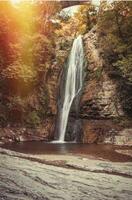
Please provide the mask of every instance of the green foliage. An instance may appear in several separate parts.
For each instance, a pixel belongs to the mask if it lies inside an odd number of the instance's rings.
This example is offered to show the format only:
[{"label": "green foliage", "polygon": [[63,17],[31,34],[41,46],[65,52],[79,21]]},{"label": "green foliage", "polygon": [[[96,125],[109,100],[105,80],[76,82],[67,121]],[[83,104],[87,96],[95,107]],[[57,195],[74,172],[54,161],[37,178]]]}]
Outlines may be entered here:
[{"label": "green foliage", "polygon": [[114,64],[112,65],[116,67],[118,68],[116,69],[120,69],[121,73],[123,76],[125,78],[132,82],[132,54],[129,54],[131,55],[127,55],[126,57],[123,57]]},{"label": "green foliage", "polygon": [[39,125],[41,121],[39,116],[38,115],[36,111],[31,111],[33,112],[29,112],[27,116],[26,121],[27,126],[34,128],[38,126]]},{"label": "green foliage", "polygon": [[[25,123],[27,126],[34,127],[38,126],[49,113],[51,112],[49,106],[50,97],[47,80],[53,73],[51,66],[55,61],[59,66],[63,66],[65,60],[68,54],[75,36],[79,34],[84,34],[92,29],[93,26],[97,24],[98,30],[98,36],[100,49],[102,49],[104,59],[108,62],[112,69],[120,72],[123,78],[130,82],[132,81],[132,36],[131,32],[132,28],[132,19],[131,15],[132,11],[132,3],[129,1],[115,1],[111,4],[107,4],[105,1],[101,1],[101,5],[99,11],[90,3],[81,6],[74,16],[70,16],[66,13],[63,12],[61,16],[56,14],[61,9],[57,2],[37,1],[37,4],[31,4],[26,2],[22,2],[20,8],[17,9],[8,2],[0,2],[0,96],[0,124],[5,124],[7,120],[8,122],[18,119],[21,123]],[[121,98],[122,104],[127,111],[131,111],[131,99],[127,93],[122,93],[128,98],[124,102],[122,95]],[[102,68],[98,68],[92,75],[98,79],[100,79],[102,74]],[[122,91],[126,90],[121,88]]]},{"label": "green foliage", "polygon": [[54,51],[54,42],[46,36],[41,34],[35,34],[33,38],[32,44],[33,43],[32,49],[32,53],[33,59],[34,62],[37,67],[36,70],[41,71],[43,70],[44,72],[45,69],[41,67],[43,64],[43,67],[45,63],[50,63],[50,65],[52,60],[53,60],[55,52]]},{"label": "green foliage", "polygon": [[97,68],[94,73],[95,76],[98,81],[101,77],[102,73],[102,68]]},{"label": "green foliage", "polygon": [[55,35],[55,30],[56,28],[52,22],[56,17],[56,13],[61,9],[57,2],[53,2],[39,1],[33,4],[25,1],[20,3],[19,9],[14,6],[8,1],[0,1],[0,112],[0,125],[4,123],[24,123],[30,126],[37,126],[46,116],[49,112],[49,96],[47,87],[46,83],[46,79],[49,74],[51,66],[55,58],[55,44],[56,40]]},{"label": "green foliage", "polygon": [[13,63],[15,64],[10,65],[5,69],[2,71],[2,76],[6,79],[20,80],[24,83],[29,84],[30,82],[34,82],[36,78],[36,74],[37,75],[35,70],[34,70],[32,66],[28,66],[24,64],[17,63]]},{"label": "green foliage", "polygon": [[42,119],[45,118],[46,114],[47,115],[49,111],[49,105],[48,107],[49,103],[49,95],[48,90],[46,86],[44,87],[43,85],[40,89],[38,96],[39,100],[39,112],[40,116]]},{"label": "green foliage", "polygon": [[8,108],[11,110],[14,108],[18,108],[24,112],[24,111],[26,108],[25,100],[23,99],[19,96],[12,96],[11,98],[10,96],[9,102],[7,104]]},{"label": "green foliage", "polygon": [[75,13],[74,20],[76,21],[76,25],[78,28],[77,27],[78,34],[83,34],[87,32],[96,24],[97,16],[97,11],[94,5],[93,6],[90,2],[85,5],[80,6],[79,10]]},{"label": "green foliage", "polygon": [[132,14],[131,16],[132,10],[132,2],[128,1],[114,1],[113,3],[109,4],[108,5],[106,1],[102,1],[101,6],[100,4],[98,23],[97,25],[98,29],[97,31],[98,33],[99,46],[102,51],[103,57],[107,64],[105,68],[105,70],[109,71],[111,75],[112,74],[116,74],[118,76],[111,76],[114,78],[118,77],[117,91],[117,95],[120,100],[121,105],[123,110],[126,115],[127,116],[131,117],[132,115],[132,97],[131,93],[132,89],[132,38]]},{"label": "green foliage", "polygon": [[56,35],[62,36],[64,38],[68,39],[68,37],[74,37],[71,39],[75,38],[75,36],[80,34],[84,34],[90,30],[91,30],[94,25],[96,24],[97,18],[97,10],[94,5],[93,6],[91,2],[87,2],[87,4],[83,5],[82,4],[76,12],[75,12],[73,16],[69,16],[69,13],[64,11],[62,12],[61,13],[58,18],[60,22],[58,28],[57,26]]},{"label": "green foliage", "polygon": [[132,27],[132,19],[131,15],[132,11],[132,4],[129,0],[128,2],[124,1],[117,1],[110,4],[105,3],[107,2],[102,2],[100,9],[98,23],[98,28],[99,40],[100,48],[102,49],[104,58],[112,67],[113,65],[113,70],[116,70],[121,72],[122,76],[128,80],[128,81],[132,81],[132,72],[131,74],[132,68],[132,31],[131,33]]}]

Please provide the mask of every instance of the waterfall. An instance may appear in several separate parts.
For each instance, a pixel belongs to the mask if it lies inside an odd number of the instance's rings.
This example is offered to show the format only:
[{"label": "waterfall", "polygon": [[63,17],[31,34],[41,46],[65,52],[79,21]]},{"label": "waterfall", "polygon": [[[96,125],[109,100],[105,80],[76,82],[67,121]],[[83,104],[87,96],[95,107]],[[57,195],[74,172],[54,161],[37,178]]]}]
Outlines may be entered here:
[{"label": "waterfall", "polygon": [[67,68],[66,79],[64,86],[63,100],[62,105],[60,109],[60,118],[58,130],[59,132],[59,139],[58,137],[59,142],[64,142],[65,138],[65,136],[68,120],[70,109],[72,105],[73,101],[77,95],[78,95],[82,88],[83,78],[83,66],[84,58],[83,45],[82,36],[80,35],[74,40],[73,44],[69,57]]}]

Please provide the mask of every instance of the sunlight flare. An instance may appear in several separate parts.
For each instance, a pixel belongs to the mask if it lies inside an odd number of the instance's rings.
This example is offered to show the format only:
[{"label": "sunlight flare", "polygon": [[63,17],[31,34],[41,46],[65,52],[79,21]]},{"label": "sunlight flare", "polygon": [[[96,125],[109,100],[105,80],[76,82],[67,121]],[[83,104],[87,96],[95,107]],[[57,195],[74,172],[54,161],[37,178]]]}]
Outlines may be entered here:
[{"label": "sunlight flare", "polygon": [[15,5],[21,3],[22,0],[10,0],[13,5]]}]

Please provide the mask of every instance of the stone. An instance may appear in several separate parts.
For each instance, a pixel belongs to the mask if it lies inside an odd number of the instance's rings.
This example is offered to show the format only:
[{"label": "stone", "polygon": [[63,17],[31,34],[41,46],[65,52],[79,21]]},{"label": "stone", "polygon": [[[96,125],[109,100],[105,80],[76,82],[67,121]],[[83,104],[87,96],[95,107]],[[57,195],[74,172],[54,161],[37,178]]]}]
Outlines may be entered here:
[{"label": "stone", "polygon": [[83,138],[83,143],[105,143],[114,144],[115,140],[115,136],[117,136],[122,129],[123,131],[122,127],[117,124],[111,120],[99,119],[91,119],[93,120],[88,119],[84,119],[82,120]]},{"label": "stone", "polygon": [[0,142],[4,143],[15,142],[34,141],[38,141],[43,140],[47,141],[48,140],[52,140],[54,136],[55,122],[55,120],[54,115],[53,117],[49,117],[42,122],[44,123],[40,126],[35,128],[19,127],[12,127],[0,128]]},{"label": "stone", "polygon": [[[81,100],[81,114],[82,118],[85,114],[85,117],[90,118],[95,118],[97,115],[97,118],[110,118],[115,117],[124,116],[123,110],[121,108],[120,102],[116,94],[117,94],[117,83],[108,76],[107,72],[103,71],[102,67],[105,63],[103,62],[105,62],[101,56],[99,47],[97,49],[98,43],[98,38],[96,32],[96,27],[94,27],[90,32],[85,34],[84,36],[84,40],[86,56],[88,60],[87,71],[88,69],[88,77],[93,76],[91,75],[97,71],[97,70],[102,71],[100,74],[100,80],[96,77],[88,78],[85,82],[85,84]],[[96,110],[93,109],[93,104],[95,108],[96,106]],[[90,109],[93,112],[89,112]]]},{"label": "stone", "polygon": [[132,146],[132,128],[128,128],[130,129],[124,129],[119,132],[117,136],[115,136],[114,140],[114,144],[119,145],[121,145]]},{"label": "stone", "polygon": [[19,141],[22,142],[26,141],[24,137],[24,136],[21,135],[19,138]]},{"label": "stone", "polygon": [[[124,161],[123,163],[92,159],[82,160],[75,156],[73,156],[67,160],[66,167],[58,167],[51,164],[43,164],[43,159],[36,162],[32,159],[30,159],[30,155],[21,154],[16,152],[8,151],[0,148],[0,199],[7,200],[45,200],[56,200],[60,199],[65,200],[98,200],[111,200],[120,199],[131,200],[132,190],[131,184],[132,170],[131,172],[132,164]],[[60,155],[53,156],[58,160]],[[64,162],[66,159],[64,155]],[[71,167],[69,170],[68,166]]]},{"label": "stone", "polygon": [[123,130],[119,132],[119,135],[123,136],[122,135],[124,136],[128,136],[132,137],[132,128],[128,128],[130,129],[126,128],[124,129]]},{"label": "stone", "polygon": [[[130,137],[131,130],[126,129],[127,125],[123,127],[122,125],[114,123],[114,120],[121,118],[125,118],[126,116],[122,106],[121,101],[119,97],[117,87],[118,89],[118,80],[112,78],[106,70],[103,70],[108,67],[104,60],[102,57],[101,51],[98,46],[98,37],[96,31],[96,27],[84,35],[84,47],[88,63],[85,70],[87,73],[82,94],[80,105],[80,117],[83,121],[82,125],[83,133],[83,142],[86,143],[101,142],[113,144],[124,145],[131,145],[131,135]],[[130,127],[132,127],[132,123],[131,125]]]},{"label": "stone", "polygon": [[132,136],[115,136],[114,139],[114,144],[117,145],[121,145],[132,146]]}]

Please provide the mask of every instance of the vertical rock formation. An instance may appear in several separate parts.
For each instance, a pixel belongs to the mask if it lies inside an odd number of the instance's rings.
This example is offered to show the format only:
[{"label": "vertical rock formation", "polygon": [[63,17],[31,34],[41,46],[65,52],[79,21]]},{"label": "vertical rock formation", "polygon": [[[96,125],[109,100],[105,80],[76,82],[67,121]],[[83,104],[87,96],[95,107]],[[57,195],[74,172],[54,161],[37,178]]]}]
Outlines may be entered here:
[{"label": "vertical rock formation", "polygon": [[114,139],[116,135],[121,134],[118,132],[124,128],[115,122],[118,118],[125,117],[125,114],[122,108],[118,94],[117,85],[118,87],[118,80],[111,78],[107,70],[104,70],[107,68],[105,62],[102,58],[100,50],[98,46],[98,40],[96,30],[94,27],[89,33],[84,36],[85,51],[86,55],[87,65],[86,71],[85,84],[81,101],[81,105],[80,118],[82,118],[83,128],[83,143],[101,142],[106,140],[111,143],[117,142]]}]

